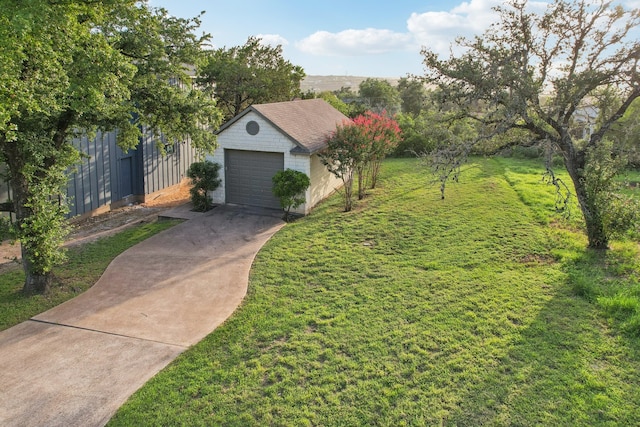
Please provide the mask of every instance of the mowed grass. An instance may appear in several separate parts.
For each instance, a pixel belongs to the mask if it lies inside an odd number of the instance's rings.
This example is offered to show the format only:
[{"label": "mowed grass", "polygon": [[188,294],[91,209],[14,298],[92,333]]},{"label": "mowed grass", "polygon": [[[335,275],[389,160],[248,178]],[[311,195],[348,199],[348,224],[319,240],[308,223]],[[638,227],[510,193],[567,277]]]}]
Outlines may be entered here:
[{"label": "mowed grass", "polygon": [[[640,337],[640,259],[638,255],[638,240],[640,229],[628,234],[632,237],[625,241],[616,241],[611,243],[612,251],[585,251],[586,239],[583,232],[583,220],[575,197],[573,198],[569,217],[559,218],[548,213],[553,211],[553,198],[543,197],[548,190],[548,186],[535,185],[540,175],[539,163],[528,160],[496,159],[504,168],[504,175],[524,203],[529,205],[543,223],[550,224],[559,240],[553,253],[561,262],[569,277],[568,281],[574,292],[600,307],[607,316],[615,320],[624,332]],[[627,184],[621,190],[624,194],[640,200],[640,188]],[[640,177],[640,171],[628,171],[619,178],[625,182],[631,182],[634,177]],[[567,183],[571,182],[565,172],[558,175]],[[578,234],[573,233],[569,230],[575,230]]]},{"label": "mowed grass", "polygon": [[22,291],[24,276],[22,269],[17,266],[13,270],[0,274],[0,331],[9,328],[76,296],[90,287],[98,280],[111,261],[118,255],[130,247],[178,223],[179,222],[166,220],[137,225],[127,229],[118,234],[100,239],[95,242],[69,249],[67,262],[55,269],[54,273],[55,279],[50,292],[45,295],[25,295]]},{"label": "mowed grass", "polygon": [[[531,165],[479,159],[468,166],[461,183],[450,186],[446,200],[440,201],[438,188],[428,186],[429,177],[415,160],[386,160],[380,185],[350,213],[342,213],[340,197],[332,197],[307,217],[286,226],[267,243],[253,263],[248,294],[242,306],[225,324],[184,354],[131,397],[111,421],[111,426],[150,425],[228,426],[303,425],[342,426],[377,425],[640,425],[640,346],[637,337],[624,331],[616,317],[608,317],[601,307],[576,292],[574,273],[579,260],[589,263],[584,237],[543,214],[532,202],[554,203],[551,187],[529,187],[527,176],[541,173],[517,169]],[[601,274],[608,280],[634,280],[628,268],[617,271],[604,265]],[[611,256],[638,266],[637,243],[635,251],[614,249]],[[589,264],[595,271],[600,264]]]}]

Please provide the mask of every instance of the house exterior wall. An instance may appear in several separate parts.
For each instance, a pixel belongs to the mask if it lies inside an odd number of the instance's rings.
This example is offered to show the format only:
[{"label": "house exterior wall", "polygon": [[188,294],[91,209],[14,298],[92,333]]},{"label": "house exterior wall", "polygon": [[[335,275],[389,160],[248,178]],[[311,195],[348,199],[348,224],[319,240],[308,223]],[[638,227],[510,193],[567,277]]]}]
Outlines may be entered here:
[{"label": "house exterior wall", "polygon": [[193,147],[190,139],[175,142],[173,146],[168,148],[167,153],[163,156],[160,148],[150,134],[146,134],[141,144],[143,151],[144,194],[148,195],[181,183],[186,177],[187,171],[192,163],[197,162],[197,152]]},{"label": "house exterior wall", "polygon": [[[97,211],[107,210],[122,203],[145,200],[145,196],[179,184],[186,176],[187,169],[196,160],[196,151],[192,146],[190,140],[176,142],[171,150],[163,156],[152,132],[145,132],[135,150],[125,153],[117,146],[117,131],[103,133],[98,132],[93,140],[86,137],[74,139],[73,143],[85,156],[71,172],[67,189],[67,196],[70,202],[70,217]],[[125,168],[123,162],[127,155],[136,152],[132,159],[131,176],[124,177]],[[131,181],[131,190],[123,191],[122,181],[127,179]]]},{"label": "house exterior wall", "polygon": [[[207,159],[222,166],[220,174],[221,184],[215,191],[210,194],[214,203],[226,204],[224,149],[272,152],[284,153],[284,168],[296,170],[304,173],[310,177],[311,184],[306,193],[306,203],[292,211],[301,214],[306,214],[310,212],[313,206],[331,194],[342,182],[329,173],[321,162],[317,154],[312,155],[304,154],[292,154],[291,150],[297,146],[291,140],[259,115],[251,111],[218,135],[218,146],[213,155],[207,156]],[[260,127],[258,134],[252,136],[246,130],[246,124],[251,121],[256,121]]]},{"label": "house exterior wall", "polygon": [[[307,191],[307,199],[311,208],[332,194],[343,185],[343,181],[327,170],[326,166],[322,163],[318,154],[313,154],[310,159],[310,177],[313,184]],[[309,213],[310,209],[303,213]]]},{"label": "house exterior wall", "polygon": [[[72,143],[83,155],[79,164],[70,169],[66,193],[70,208],[69,217],[97,213],[110,210],[114,206],[129,201],[122,192],[121,185],[123,168],[120,162],[125,155],[117,145],[117,131],[110,132],[97,132],[95,137],[90,139],[86,136],[74,139]],[[144,201],[146,196],[180,184],[186,177],[187,170],[197,158],[197,152],[193,147],[189,139],[175,143],[173,151],[163,156],[151,133],[147,133],[141,140],[135,151],[140,150],[133,160],[134,166],[131,177],[133,201]],[[11,189],[8,182],[0,179],[0,202],[8,202],[11,198]],[[6,170],[6,165],[0,163],[0,172]]]},{"label": "house exterior wall", "polygon": [[98,132],[94,138],[90,139],[85,137],[73,139],[73,144],[84,156],[81,161],[71,172],[67,187],[67,198],[70,204],[70,217],[93,211],[111,203],[117,192],[111,185],[116,182],[115,173],[117,167],[116,142],[117,132]]}]

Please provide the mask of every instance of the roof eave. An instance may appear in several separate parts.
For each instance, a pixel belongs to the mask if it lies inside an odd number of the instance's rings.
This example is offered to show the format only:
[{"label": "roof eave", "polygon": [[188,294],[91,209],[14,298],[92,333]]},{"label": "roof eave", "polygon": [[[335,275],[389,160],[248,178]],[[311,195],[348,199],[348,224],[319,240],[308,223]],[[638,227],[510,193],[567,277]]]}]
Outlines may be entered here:
[{"label": "roof eave", "polygon": [[306,148],[299,145],[295,145],[297,146],[290,150],[290,153],[294,155],[305,155],[309,156],[314,153],[312,152]]},{"label": "roof eave", "polygon": [[238,121],[247,114],[252,111],[257,112],[252,106],[250,106],[228,121],[216,131],[213,134],[218,135]]}]

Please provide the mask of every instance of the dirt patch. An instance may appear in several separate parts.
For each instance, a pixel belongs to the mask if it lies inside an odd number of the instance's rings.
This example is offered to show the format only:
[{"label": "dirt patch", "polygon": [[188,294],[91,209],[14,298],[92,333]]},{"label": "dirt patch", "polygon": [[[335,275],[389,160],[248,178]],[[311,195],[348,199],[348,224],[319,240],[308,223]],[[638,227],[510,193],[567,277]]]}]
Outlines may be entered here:
[{"label": "dirt patch", "polygon": [[189,182],[183,182],[183,183],[161,192],[155,193],[147,198],[148,200],[141,204],[135,204],[116,209],[105,213],[74,222],[72,230],[68,240],[70,244],[76,244],[83,243],[94,240],[110,232],[117,232],[128,225],[155,220],[160,213],[166,210],[189,202]]},{"label": "dirt patch", "polygon": [[[76,221],[72,221],[72,228],[67,240],[66,246],[75,246],[85,244],[116,233],[130,226],[144,222],[155,221],[160,213],[169,209],[189,202],[189,182],[184,182],[178,186],[174,186],[168,190],[152,194],[145,203],[126,206],[104,213]],[[20,248],[19,243],[1,242],[0,247],[0,272],[19,266]]]}]

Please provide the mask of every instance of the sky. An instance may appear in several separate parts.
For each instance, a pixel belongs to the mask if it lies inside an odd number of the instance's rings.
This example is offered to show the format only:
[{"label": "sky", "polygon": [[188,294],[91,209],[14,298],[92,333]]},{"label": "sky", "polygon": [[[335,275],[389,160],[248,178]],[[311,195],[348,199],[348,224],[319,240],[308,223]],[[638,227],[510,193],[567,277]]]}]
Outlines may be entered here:
[{"label": "sky", "polygon": [[[213,48],[238,46],[244,44],[250,36],[258,36],[267,44],[282,45],[284,58],[304,69],[307,75],[334,75],[380,77],[402,77],[410,74],[423,75],[421,50],[424,46],[447,57],[453,40],[459,36],[471,37],[475,34],[482,34],[497,17],[491,9],[503,0],[401,0],[380,2],[362,0],[148,0],[151,7],[163,7],[172,15],[183,18],[194,17],[203,11],[201,30],[212,35]],[[640,7],[640,0],[626,0],[627,7]],[[543,6],[542,1],[532,2]]]}]

